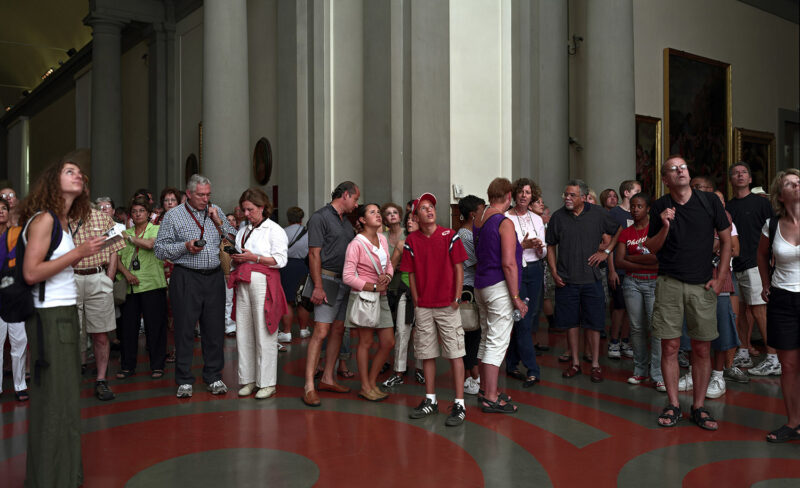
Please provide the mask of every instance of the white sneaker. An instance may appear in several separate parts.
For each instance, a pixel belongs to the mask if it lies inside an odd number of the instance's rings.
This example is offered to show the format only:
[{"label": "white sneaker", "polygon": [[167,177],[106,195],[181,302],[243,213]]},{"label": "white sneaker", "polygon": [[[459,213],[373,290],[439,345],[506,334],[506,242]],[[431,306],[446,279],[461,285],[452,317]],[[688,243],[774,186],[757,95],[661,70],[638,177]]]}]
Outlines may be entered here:
[{"label": "white sneaker", "polygon": [[224,382],[222,380],[218,380],[207,386],[207,390],[212,393],[210,394],[217,395],[221,395],[227,393],[228,389]]},{"label": "white sneaker", "polygon": [[306,328],[307,329],[301,329],[299,333],[301,338],[307,338],[311,336],[311,332],[310,329]]},{"label": "white sneaker", "polygon": [[276,389],[273,385],[268,387],[260,388],[255,395],[255,399],[265,399],[275,395]]},{"label": "white sneaker", "polygon": [[285,352],[287,351],[287,347],[282,344],[278,343],[276,343],[276,345],[279,353],[280,352]]},{"label": "white sneaker", "polygon": [[478,381],[474,379],[471,376],[467,378],[464,384],[464,393],[472,395],[477,395],[480,389],[480,385]]},{"label": "white sneaker", "polygon": [[278,332],[278,336],[277,338],[278,342],[291,342],[292,338],[292,336],[291,332],[287,333],[282,332]]},{"label": "white sneaker", "polygon": [[244,397],[251,395],[256,388],[256,386],[254,382],[253,383],[249,383],[241,387],[238,393],[239,396]]},{"label": "white sneaker", "polygon": [[767,358],[753,368],[749,369],[748,373],[752,375],[761,376],[778,375],[782,375],[782,370],[781,365],[778,361]]},{"label": "white sneaker", "polygon": [[176,397],[179,398],[192,398],[193,388],[191,384],[183,384],[178,387]]},{"label": "white sneaker", "polygon": [[618,343],[614,344],[609,342],[608,347],[608,357],[611,359],[621,359],[620,344]]},{"label": "white sneaker", "polygon": [[634,353],[631,345],[627,342],[621,342],[621,351],[623,355],[627,358],[632,358],[634,357]]},{"label": "white sneaker", "polygon": [[664,382],[662,381],[658,381],[655,383],[655,387],[656,391],[661,392],[666,392],[666,387]]},{"label": "white sneaker", "polygon": [[679,379],[678,391],[684,392],[685,391],[689,391],[693,390],[693,383],[691,367],[688,372]]},{"label": "white sneaker", "polygon": [[726,383],[723,377],[714,377],[712,374],[707,390],[706,394],[706,398],[713,399],[719,398],[726,393]]},{"label": "white sneaker", "polygon": [[736,354],[733,362],[733,366],[740,368],[751,368],[755,365],[746,350],[739,350]]}]

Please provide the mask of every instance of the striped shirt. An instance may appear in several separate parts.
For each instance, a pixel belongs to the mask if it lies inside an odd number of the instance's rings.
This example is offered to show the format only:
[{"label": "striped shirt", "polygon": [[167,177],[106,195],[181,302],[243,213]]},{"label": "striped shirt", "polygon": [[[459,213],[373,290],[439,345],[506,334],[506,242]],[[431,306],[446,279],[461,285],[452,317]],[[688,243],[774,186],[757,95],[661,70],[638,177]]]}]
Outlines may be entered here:
[{"label": "striped shirt", "polygon": [[[222,239],[206,210],[199,211],[194,209],[186,202],[168,211],[163,217],[154,246],[154,251],[157,258],[161,260],[169,260],[175,264],[189,268],[203,270],[210,270],[220,266],[219,253],[219,246]],[[231,234],[231,241],[238,231],[229,224],[221,208],[212,204],[220,217],[222,222],[221,229],[225,234]],[[202,251],[196,254],[190,253],[186,247],[186,242],[202,238],[207,242]],[[195,215],[193,219],[189,212]]]}]

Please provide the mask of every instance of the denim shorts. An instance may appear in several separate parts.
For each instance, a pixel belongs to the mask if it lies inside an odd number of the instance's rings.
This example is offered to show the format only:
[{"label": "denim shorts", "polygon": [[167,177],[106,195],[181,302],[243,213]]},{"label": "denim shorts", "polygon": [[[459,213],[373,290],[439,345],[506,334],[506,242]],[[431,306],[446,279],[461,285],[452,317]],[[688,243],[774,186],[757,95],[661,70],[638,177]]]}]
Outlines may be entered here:
[{"label": "denim shorts", "polygon": [[602,331],[605,327],[605,300],[602,279],[592,283],[584,284],[568,284],[555,290],[555,320],[558,328],[567,329],[575,327],[579,325],[584,328],[596,331]]},{"label": "denim shorts", "polygon": [[719,336],[711,342],[711,346],[714,351],[726,351],[732,349],[741,345],[737,332],[734,312],[731,305],[730,296],[720,294],[717,298],[717,327]]}]

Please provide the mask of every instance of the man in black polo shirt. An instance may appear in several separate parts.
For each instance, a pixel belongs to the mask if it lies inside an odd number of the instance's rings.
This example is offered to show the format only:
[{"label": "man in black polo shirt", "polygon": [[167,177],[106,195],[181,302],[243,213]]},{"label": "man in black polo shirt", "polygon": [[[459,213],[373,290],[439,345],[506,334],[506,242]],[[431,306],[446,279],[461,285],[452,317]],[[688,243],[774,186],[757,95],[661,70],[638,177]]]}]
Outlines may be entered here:
[{"label": "man in black polo shirt", "polygon": [[315,407],[321,404],[314,383],[314,376],[323,341],[328,337],[324,371],[319,384],[319,390],[340,393],[348,393],[350,389],[335,382],[333,375],[334,369],[342,341],[350,288],[342,282],[342,274],[347,246],[356,234],[346,215],[357,208],[360,190],[353,182],[347,181],[338,185],[333,191],[331,203],[314,212],[308,222],[309,270],[313,285],[313,290],[310,299],[314,306],[314,314],[315,326],[309,343],[305,374],[305,390],[302,399],[306,405]]},{"label": "man in black polo shirt", "polygon": [[752,323],[750,316],[754,319],[766,345],[767,334],[766,325],[766,304],[761,295],[762,288],[756,260],[756,256],[763,225],[773,214],[769,200],[751,192],[750,187],[752,179],[749,165],[745,162],[738,162],[729,169],[729,176],[734,196],[727,204],[727,209],[730,213],[739,235],[740,255],[733,258],[733,268],[743,300],[740,304],[738,315],[738,330],[742,344],[734,360],[734,366],[750,368],[749,373],[758,376],[781,375],[781,368],[775,349],[767,346],[767,358],[755,367],[750,357],[750,338],[752,330]]},{"label": "man in black polo shirt", "polygon": [[679,156],[670,156],[661,169],[662,180],[670,192],[651,205],[649,231],[645,246],[657,256],[659,264],[652,323],[655,336],[662,340],[662,370],[669,402],[658,419],[659,426],[674,427],[682,417],[678,399],[679,368],[677,358],[685,318],[692,348],[693,403],[691,409],[692,418],[701,428],[715,431],[719,426],[703,406],[711,373],[710,342],[718,336],[716,312],[717,296],[729,272],[728,266],[720,266],[717,278],[712,280],[713,263],[714,229],[718,232],[720,243],[720,263],[728,263],[731,256],[731,228],[720,200],[705,192],[693,191],[690,186],[690,175],[685,161]]},{"label": "man in black polo shirt", "polygon": [[[555,285],[555,321],[559,328],[568,329],[568,341],[572,363],[561,375],[566,378],[571,378],[581,373],[578,351],[579,339],[578,324],[587,329],[592,353],[591,381],[600,383],[603,379],[599,361],[599,351],[600,333],[605,327],[605,299],[599,263],[606,261],[610,252],[615,246],[621,228],[602,207],[587,203],[588,187],[584,181],[576,179],[568,182],[564,194],[564,206],[553,214],[546,229],[547,260]],[[604,234],[613,236],[610,243],[598,249]]]}]

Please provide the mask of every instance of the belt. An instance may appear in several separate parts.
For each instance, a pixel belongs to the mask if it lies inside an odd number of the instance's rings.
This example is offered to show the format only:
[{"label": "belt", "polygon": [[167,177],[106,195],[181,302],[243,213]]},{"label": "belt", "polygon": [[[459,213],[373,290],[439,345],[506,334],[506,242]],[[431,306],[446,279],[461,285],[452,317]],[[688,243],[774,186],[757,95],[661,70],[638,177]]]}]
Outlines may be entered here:
[{"label": "belt", "polygon": [[188,271],[207,276],[214,274],[221,271],[221,267],[219,266],[209,269],[198,269],[192,268],[178,264],[175,264],[175,267],[187,270]]},{"label": "belt", "polygon": [[328,270],[322,269],[321,268],[321,273],[324,275],[339,279],[343,278],[341,273],[336,273]]},{"label": "belt", "polygon": [[657,273],[645,273],[647,274],[639,273],[631,273],[627,274],[632,278],[634,278],[642,280],[653,280],[657,278]]},{"label": "belt", "polygon": [[74,273],[79,275],[86,276],[106,272],[106,266],[98,266],[97,267],[77,269],[72,270]]}]

